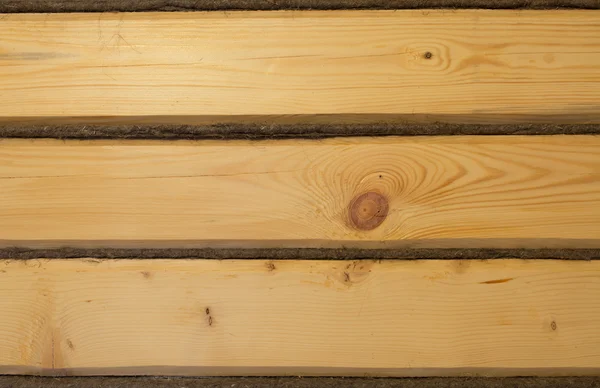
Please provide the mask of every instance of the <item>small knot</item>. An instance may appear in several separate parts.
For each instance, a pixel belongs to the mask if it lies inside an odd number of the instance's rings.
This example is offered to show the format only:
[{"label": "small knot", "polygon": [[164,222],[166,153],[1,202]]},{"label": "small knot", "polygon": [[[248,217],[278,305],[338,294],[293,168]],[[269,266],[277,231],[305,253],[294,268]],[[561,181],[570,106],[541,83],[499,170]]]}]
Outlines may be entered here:
[{"label": "small knot", "polygon": [[426,59],[430,59],[434,56],[433,55],[431,52],[427,51],[426,53],[425,51],[424,58]]},{"label": "small knot", "polygon": [[388,200],[381,194],[374,192],[368,192],[355,197],[350,204],[350,218],[352,223],[357,229],[364,230],[371,230],[381,225],[387,216],[389,209]]}]

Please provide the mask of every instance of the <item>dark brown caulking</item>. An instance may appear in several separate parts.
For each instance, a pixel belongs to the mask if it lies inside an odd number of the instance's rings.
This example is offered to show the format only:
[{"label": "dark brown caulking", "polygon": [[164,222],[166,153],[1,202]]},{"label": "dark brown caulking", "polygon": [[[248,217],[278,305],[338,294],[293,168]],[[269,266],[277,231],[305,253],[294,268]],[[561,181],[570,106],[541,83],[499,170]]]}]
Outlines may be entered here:
[{"label": "dark brown caulking", "polygon": [[368,192],[354,198],[350,205],[350,220],[355,227],[360,230],[371,230],[381,225],[387,216],[389,209],[388,200],[381,194],[374,192]]}]

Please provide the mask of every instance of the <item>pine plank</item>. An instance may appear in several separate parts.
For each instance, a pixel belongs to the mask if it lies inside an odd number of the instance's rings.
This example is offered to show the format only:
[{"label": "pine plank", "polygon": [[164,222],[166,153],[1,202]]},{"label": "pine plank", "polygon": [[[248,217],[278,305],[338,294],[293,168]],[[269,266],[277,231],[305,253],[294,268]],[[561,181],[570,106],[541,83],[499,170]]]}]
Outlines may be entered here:
[{"label": "pine plank", "polygon": [[600,317],[600,261],[509,260],[475,261],[366,261],[160,260],[64,260],[2,261],[0,269],[0,373],[79,375],[165,374],[172,375],[356,375],[391,376],[474,375],[579,375],[600,373],[600,333],[596,325]]},{"label": "pine plank", "polygon": [[459,136],[435,137],[340,138],[324,140],[230,141],[80,141],[0,139],[0,246],[58,247],[67,245],[77,247],[332,247],[393,248],[397,247],[600,248],[600,138],[593,136]]},{"label": "pine plank", "polygon": [[600,18],[596,11],[434,10],[408,10],[400,11],[305,11],[180,13],[0,14],[0,120],[62,117],[71,121],[78,117],[100,117],[107,121],[148,122],[148,117],[159,116],[162,121],[206,121],[209,117],[282,116],[330,115],[416,117],[434,115],[453,121],[477,121],[493,115],[495,121],[542,120],[546,116],[572,122],[600,122]]}]

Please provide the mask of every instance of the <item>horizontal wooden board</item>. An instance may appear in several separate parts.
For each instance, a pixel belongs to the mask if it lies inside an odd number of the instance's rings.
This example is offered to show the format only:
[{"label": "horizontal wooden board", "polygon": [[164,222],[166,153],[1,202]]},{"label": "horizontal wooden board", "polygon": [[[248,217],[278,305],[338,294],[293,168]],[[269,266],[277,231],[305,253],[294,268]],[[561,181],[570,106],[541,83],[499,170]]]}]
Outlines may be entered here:
[{"label": "horizontal wooden board", "polygon": [[39,260],[35,261],[2,261],[0,270],[0,373],[61,374],[275,375],[369,375],[401,376],[462,375],[571,375],[600,373],[600,333],[597,322],[600,318],[600,261],[527,261],[513,260],[475,261],[365,261],[154,260]]},{"label": "horizontal wooden board", "polygon": [[357,138],[319,140],[241,141],[104,141],[0,140],[0,246],[57,247],[65,245],[83,247],[337,247],[390,248],[399,247],[600,248],[600,136],[455,137]]},{"label": "horizontal wooden board", "polygon": [[528,120],[559,116],[570,122],[600,122],[600,17],[594,11],[436,10],[408,10],[400,11],[317,11],[95,14],[0,14],[0,119],[26,120],[35,117],[99,117],[147,122],[147,116],[179,118],[192,123],[194,118],[252,116],[360,115],[420,117],[427,115],[471,118],[514,121],[516,116],[525,116]]}]

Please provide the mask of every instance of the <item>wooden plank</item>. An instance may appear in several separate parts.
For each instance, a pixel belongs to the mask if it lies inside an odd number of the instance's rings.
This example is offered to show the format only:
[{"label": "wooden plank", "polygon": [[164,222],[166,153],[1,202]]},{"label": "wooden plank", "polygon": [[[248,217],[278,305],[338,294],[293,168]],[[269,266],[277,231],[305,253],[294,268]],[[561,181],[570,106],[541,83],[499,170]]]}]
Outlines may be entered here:
[{"label": "wooden plank", "polygon": [[478,261],[353,261],[169,260],[41,260],[37,261],[3,261],[0,266],[0,373],[59,374],[278,375],[361,375],[406,376],[457,375],[571,375],[600,373],[600,333],[596,324],[600,318],[600,261],[506,260]]},{"label": "wooden plank", "polygon": [[0,140],[0,177],[2,193],[0,203],[0,246],[57,247],[66,245],[78,247],[345,247],[380,248],[413,247],[600,248],[600,138],[593,136],[458,137],[404,137],[263,141],[104,141]]},{"label": "wooden plank", "polygon": [[183,117],[186,122],[213,116],[237,117],[263,115],[342,115],[408,116],[464,117],[465,121],[492,115],[497,120],[515,121],[515,116],[525,115],[528,121],[545,116],[563,116],[570,122],[600,122],[600,19],[596,11],[437,10],[406,10],[402,11],[318,11],[92,14],[0,14],[0,119],[25,120],[34,117],[94,117],[133,118],[145,122],[148,116]]}]

